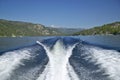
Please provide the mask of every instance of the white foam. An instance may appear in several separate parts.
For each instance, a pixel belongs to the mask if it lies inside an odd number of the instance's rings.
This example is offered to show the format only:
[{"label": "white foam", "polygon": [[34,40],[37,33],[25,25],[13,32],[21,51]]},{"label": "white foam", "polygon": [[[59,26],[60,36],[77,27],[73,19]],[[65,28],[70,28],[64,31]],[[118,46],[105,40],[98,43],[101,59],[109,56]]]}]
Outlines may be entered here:
[{"label": "white foam", "polygon": [[95,64],[100,64],[100,66],[99,66],[101,70],[105,70],[105,74],[104,72],[105,76],[106,74],[110,76],[108,77],[112,80],[120,80],[120,53],[116,51],[112,50],[107,50],[99,48],[91,47],[93,48],[88,48],[86,52],[86,54],[89,56],[85,58],[88,59],[89,58],[91,62],[95,62]]},{"label": "white foam", "polygon": [[[70,64],[68,67],[67,63],[68,65],[69,63],[69,61],[68,61],[70,56],[72,55],[72,51],[75,46],[75,45],[70,47],[66,49],[63,44],[60,40],[58,40],[55,45],[54,45],[52,50],[51,50],[47,47],[41,43],[40,42],[36,42],[39,44],[43,46],[46,51],[47,54],[49,58],[49,63],[48,63],[46,68],[43,72],[38,79],[39,80],[71,80],[70,75],[68,74],[70,74],[68,70],[67,67],[71,69],[69,69],[71,71],[75,71],[73,70],[72,69],[70,66]],[[73,77],[74,79],[71,79],[73,80],[79,80],[75,72],[70,72],[73,73],[75,74],[73,75],[76,75],[75,77]]]},{"label": "white foam", "polygon": [[6,52],[4,55],[0,56],[0,80],[5,80],[9,79],[11,74],[13,71],[14,70],[20,65],[23,65],[21,61],[21,60],[25,59],[29,59],[30,57],[30,55],[28,54],[30,54],[28,50],[16,50],[18,51]]}]

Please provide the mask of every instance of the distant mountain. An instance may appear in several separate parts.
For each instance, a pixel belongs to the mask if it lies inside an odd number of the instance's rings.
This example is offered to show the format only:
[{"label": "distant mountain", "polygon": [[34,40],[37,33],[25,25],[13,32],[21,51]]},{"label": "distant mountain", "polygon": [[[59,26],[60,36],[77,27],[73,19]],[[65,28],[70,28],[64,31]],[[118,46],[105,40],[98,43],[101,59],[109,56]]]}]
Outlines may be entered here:
[{"label": "distant mountain", "polygon": [[115,23],[106,24],[102,26],[92,28],[80,31],[73,34],[74,35],[110,35],[108,34],[116,35],[120,34],[120,22],[113,22]]},{"label": "distant mountain", "polygon": [[61,33],[61,34],[68,35],[72,35],[72,34],[82,30],[83,30],[85,29],[77,28],[55,28],[47,27],[53,30],[55,30]]},{"label": "distant mountain", "polygon": [[0,19],[0,36],[39,36],[54,35],[60,35],[61,33],[57,31],[47,28],[43,25],[39,24],[35,24],[26,22],[16,21],[12,21]]}]

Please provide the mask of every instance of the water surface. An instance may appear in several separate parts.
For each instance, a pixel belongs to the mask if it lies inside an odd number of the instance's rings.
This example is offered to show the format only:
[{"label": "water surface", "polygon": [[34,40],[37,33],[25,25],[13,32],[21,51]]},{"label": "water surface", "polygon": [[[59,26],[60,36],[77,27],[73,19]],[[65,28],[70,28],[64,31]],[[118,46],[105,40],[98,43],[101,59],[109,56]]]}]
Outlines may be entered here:
[{"label": "water surface", "polygon": [[119,80],[120,78],[120,55],[119,48],[120,50],[119,41],[120,37],[118,36],[76,36],[66,37],[64,36],[60,37],[56,37],[52,36],[54,37],[28,37],[4,38],[0,38],[0,48],[1,52],[0,59],[0,76],[1,80],[57,80],[107,80]]}]

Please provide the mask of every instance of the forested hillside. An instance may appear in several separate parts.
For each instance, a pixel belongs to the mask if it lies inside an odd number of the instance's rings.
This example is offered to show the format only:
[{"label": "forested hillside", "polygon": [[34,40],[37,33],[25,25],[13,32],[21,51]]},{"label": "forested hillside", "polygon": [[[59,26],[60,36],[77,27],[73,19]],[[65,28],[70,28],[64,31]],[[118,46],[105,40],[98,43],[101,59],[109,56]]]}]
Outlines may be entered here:
[{"label": "forested hillside", "polygon": [[43,25],[39,24],[35,24],[26,22],[16,21],[11,21],[0,19],[0,36],[41,36],[45,35],[43,36],[50,35],[60,35],[61,33],[56,30],[53,30],[48,28]]},{"label": "forested hillside", "polygon": [[120,34],[120,22],[113,22],[115,23],[106,24],[102,26],[92,28],[80,31],[76,33],[73,34],[75,35],[98,35],[96,34],[101,35],[107,35],[111,34],[116,35]]}]

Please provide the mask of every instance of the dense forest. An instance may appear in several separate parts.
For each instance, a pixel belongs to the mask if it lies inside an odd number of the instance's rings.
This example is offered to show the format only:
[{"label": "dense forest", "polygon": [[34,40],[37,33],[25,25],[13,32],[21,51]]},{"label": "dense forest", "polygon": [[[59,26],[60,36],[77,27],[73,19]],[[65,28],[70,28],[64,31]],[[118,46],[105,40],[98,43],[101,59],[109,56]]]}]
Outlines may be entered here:
[{"label": "dense forest", "polygon": [[120,22],[113,22],[115,23],[105,24],[105,25],[92,28],[84,30],[78,32],[73,34],[74,35],[112,35],[110,34],[115,35],[116,35],[120,34]]}]

